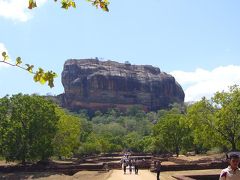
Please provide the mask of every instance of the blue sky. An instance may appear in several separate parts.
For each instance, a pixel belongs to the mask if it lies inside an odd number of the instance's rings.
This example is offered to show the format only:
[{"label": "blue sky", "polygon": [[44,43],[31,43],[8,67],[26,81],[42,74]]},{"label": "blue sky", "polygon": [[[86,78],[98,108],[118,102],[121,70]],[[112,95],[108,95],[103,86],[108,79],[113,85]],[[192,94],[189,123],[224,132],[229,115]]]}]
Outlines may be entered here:
[{"label": "blue sky", "polygon": [[0,65],[0,97],[9,94],[22,93],[57,94],[64,92],[61,83],[61,73],[65,60],[72,58],[78,59],[96,57],[123,62],[128,61],[132,64],[148,64],[159,67],[163,71],[174,75],[186,92],[186,101],[196,100],[203,96],[210,97],[215,91],[226,90],[229,85],[240,84],[240,26],[239,22],[240,16],[240,1],[236,0],[151,0],[146,1],[132,0],[110,0],[110,13],[104,12],[91,6],[92,5],[84,0],[76,1],[78,5],[77,9],[72,9],[67,11],[60,8],[60,4],[50,0],[38,0],[39,7],[31,11],[27,9],[27,0],[0,0],[0,51],[7,50],[12,60],[20,55],[25,63],[33,64],[37,67],[57,72],[59,76],[56,80],[55,87],[51,89],[46,86],[34,83],[31,75],[21,70]]}]

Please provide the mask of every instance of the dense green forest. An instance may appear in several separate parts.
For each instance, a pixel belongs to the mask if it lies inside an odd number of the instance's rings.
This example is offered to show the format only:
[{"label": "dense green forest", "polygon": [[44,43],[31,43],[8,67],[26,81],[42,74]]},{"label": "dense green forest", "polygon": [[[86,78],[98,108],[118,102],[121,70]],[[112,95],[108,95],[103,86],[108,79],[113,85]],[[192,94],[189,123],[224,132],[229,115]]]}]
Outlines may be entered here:
[{"label": "dense green forest", "polygon": [[236,86],[231,86],[228,91],[218,92],[209,100],[203,97],[200,101],[189,104],[174,104],[166,110],[160,110],[156,112],[144,112],[137,105],[130,108],[125,112],[121,112],[116,109],[110,109],[105,113],[98,111],[91,117],[83,110],[76,114],[63,109],[47,98],[36,95],[28,95],[18,94],[11,97],[7,96],[0,99],[0,156],[4,157],[7,161],[19,161],[23,163],[30,161],[46,160],[54,156],[60,159],[103,153],[109,153],[126,151],[150,153],[158,154],[165,153],[183,154],[189,151],[194,151],[197,153],[203,153],[213,148],[217,148],[222,151],[235,150],[240,148],[240,89]]}]

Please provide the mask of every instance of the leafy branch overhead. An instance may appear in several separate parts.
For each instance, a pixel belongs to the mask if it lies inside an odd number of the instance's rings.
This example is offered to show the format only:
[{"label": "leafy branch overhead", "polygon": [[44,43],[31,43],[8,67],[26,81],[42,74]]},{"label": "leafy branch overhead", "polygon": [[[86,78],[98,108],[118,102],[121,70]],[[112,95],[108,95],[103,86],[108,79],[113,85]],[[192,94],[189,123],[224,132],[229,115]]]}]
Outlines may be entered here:
[{"label": "leafy branch overhead", "polygon": [[45,72],[42,68],[38,68],[38,70],[37,71],[33,71],[34,65],[30,65],[28,64],[22,65],[22,59],[19,57],[17,57],[15,63],[12,63],[8,62],[9,57],[6,52],[2,52],[3,60],[1,61],[0,62],[3,63],[13,66],[18,67],[25,70],[34,75],[33,79],[34,79],[35,82],[40,82],[42,84],[46,84],[44,83],[48,82],[48,86],[52,88],[53,86],[54,88],[54,78],[58,77],[57,76],[56,72],[50,71]]},{"label": "leafy branch overhead", "polygon": [[[101,9],[108,12],[110,10],[108,9],[109,1],[107,0],[86,0],[91,3],[92,3],[92,5],[98,8],[102,8]],[[61,0],[61,4],[63,9],[67,9],[73,7],[71,8],[76,8],[76,4],[75,0]],[[28,8],[31,9],[36,8],[34,7],[38,7],[37,6],[36,0],[29,0],[29,4]],[[59,0],[53,0],[56,2]]]},{"label": "leafy branch overhead", "polygon": [[[50,88],[54,87],[54,78],[58,76],[57,75],[55,72],[51,71],[49,71],[45,72],[42,68],[38,68],[38,70],[37,71],[33,71],[34,65],[25,64],[25,66],[22,66],[22,62],[21,57],[17,57],[16,60],[15,64],[13,64],[7,61],[9,58],[6,52],[4,52],[2,53],[3,59],[0,63],[4,63],[9,65],[18,67],[27,71],[35,75],[34,76],[33,78],[35,82],[39,82],[42,84],[46,84],[44,83],[48,82],[48,86],[52,87]],[[108,7],[109,3],[108,0],[86,0],[89,2],[94,6],[97,8],[99,8],[99,7],[103,10],[108,12],[109,11]],[[61,0],[61,4],[63,9],[67,9],[71,7],[76,9],[76,5],[75,0]],[[29,4],[28,8],[31,9],[35,8],[37,7],[37,3],[36,0],[29,0]],[[59,0],[53,0],[56,2]]]}]

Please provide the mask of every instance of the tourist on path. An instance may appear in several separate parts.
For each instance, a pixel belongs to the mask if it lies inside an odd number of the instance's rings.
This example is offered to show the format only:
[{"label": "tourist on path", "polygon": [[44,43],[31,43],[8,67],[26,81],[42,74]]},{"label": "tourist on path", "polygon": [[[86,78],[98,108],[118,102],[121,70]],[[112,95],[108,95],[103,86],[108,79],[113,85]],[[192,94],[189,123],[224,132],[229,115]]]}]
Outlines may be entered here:
[{"label": "tourist on path", "polygon": [[240,160],[239,155],[235,153],[233,153],[228,156],[229,158],[229,163],[230,165],[226,168],[222,170],[220,175],[219,180],[240,180],[240,169],[238,167]]},{"label": "tourist on path", "polygon": [[123,159],[122,163],[124,174],[126,174],[126,171],[127,163],[125,159]]},{"label": "tourist on path", "polygon": [[157,180],[160,180],[160,176],[161,166],[161,162],[159,161],[157,161],[155,165],[155,169],[157,174]]},{"label": "tourist on path", "polygon": [[134,167],[135,171],[136,176],[138,173],[139,163],[137,159],[136,158],[133,162]]},{"label": "tourist on path", "polygon": [[133,160],[129,159],[129,164],[128,162],[129,168],[130,175],[132,172],[132,161]]}]

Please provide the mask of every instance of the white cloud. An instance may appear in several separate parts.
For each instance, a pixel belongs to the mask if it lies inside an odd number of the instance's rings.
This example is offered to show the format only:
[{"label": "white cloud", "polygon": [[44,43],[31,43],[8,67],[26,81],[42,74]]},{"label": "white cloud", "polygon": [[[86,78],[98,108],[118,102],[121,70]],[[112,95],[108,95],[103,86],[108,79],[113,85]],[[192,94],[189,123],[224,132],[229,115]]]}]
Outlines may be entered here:
[{"label": "white cloud", "polygon": [[4,52],[5,51],[6,53],[7,50],[4,44],[2,43],[0,43],[0,52]]},{"label": "white cloud", "polygon": [[171,73],[184,89],[185,93],[185,100],[186,102],[191,101],[195,101],[199,100],[204,96],[208,98],[212,97],[213,96],[215,92],[219,91],[228,90],[228,87],[232,85],[236,84],[240,85],[240,66],[232,65],[228,65],[230,66],[221,66],[214,69],[210,71],[202,69],[197,69],[193,72],[175,71],[171,72]]},{"label": "white cloud", "polygon": [[[0,0],[0,16],[10,19],[24,22],[28,20],[32,17],[30,12],[32,11],[28,10],[28,0]],[[37,5],[40,6],[44,4],[47,0],[37,0]]]}]

